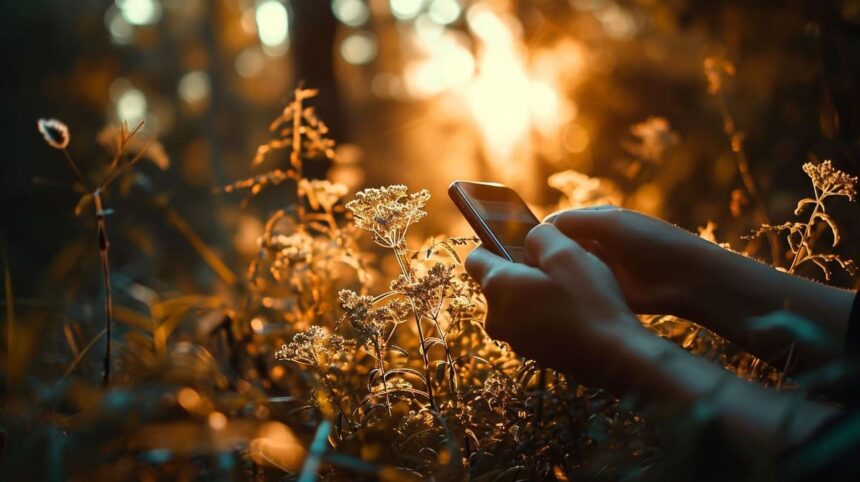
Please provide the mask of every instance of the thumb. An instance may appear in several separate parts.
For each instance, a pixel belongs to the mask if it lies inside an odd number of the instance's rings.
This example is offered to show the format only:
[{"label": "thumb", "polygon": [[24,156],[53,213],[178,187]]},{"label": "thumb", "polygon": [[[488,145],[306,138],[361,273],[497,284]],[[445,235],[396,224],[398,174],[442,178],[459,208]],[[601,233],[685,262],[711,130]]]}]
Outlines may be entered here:
[{"label": "thumb", "polygon": [[570,238],[578,240],[586,240],[606,241],[611,240],[621,227],[620,217],[623,212],[621,208],[609,205],[588,208],[567,210],[552,214],[546,218],[545,222],[550,223]]},{"label": "thumb", "polygon": [[564,234],[551,224],[545,223],[537,226],[530,231],[525,242],[526,256],[530,264],[536,265],[542,271],[550,275],[557,270],[570,271],[577,271],[587,253],[580,245]]}]

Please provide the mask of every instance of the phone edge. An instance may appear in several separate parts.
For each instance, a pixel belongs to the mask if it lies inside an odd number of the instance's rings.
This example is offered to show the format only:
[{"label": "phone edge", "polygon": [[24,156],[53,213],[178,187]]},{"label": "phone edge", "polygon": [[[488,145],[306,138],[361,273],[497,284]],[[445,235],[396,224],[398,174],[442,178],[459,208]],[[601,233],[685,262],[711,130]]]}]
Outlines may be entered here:
[{"label": "phone edge", "polygon": [[[511,262],[515,262],[510,255],[489,227],[477,213],[477,211],[469,200],[467,196],[458,183],[464,182],[457,180],[452,182],[448,189],[448,193],[449,197],[476,233],[483,244],[487,244],[476,227],[476,223],[492,242],[493,247],[499,251],[495,253]],[[466,206],[461,206],[460,202],[464,202]]]}]

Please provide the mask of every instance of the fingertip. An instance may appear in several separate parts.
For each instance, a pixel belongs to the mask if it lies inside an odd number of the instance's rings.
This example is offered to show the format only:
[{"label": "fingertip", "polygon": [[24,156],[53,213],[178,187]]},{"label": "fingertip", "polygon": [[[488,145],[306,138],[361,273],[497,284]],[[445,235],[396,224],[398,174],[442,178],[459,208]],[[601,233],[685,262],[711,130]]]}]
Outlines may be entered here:
[{"label": "fingertip", "polygon": [[480,280],[496,260],[493,258],[499,258],[481,245],[473,250],[466,258],[464,265],[465,270],[476,280]]},{"label": "fingertip", "polygon": [[552,213],[548,215],[543,219],[542,223],[553,223],[557,220],[559,216],[565,212],[565,210],[560,210]]}]

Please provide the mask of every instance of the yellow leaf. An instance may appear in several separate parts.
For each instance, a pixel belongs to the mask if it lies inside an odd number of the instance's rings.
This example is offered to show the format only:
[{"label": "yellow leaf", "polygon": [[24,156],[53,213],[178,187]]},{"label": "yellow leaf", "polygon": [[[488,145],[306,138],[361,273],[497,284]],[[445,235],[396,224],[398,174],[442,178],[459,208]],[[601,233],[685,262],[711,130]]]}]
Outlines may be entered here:
[{"label": "yellow leaf", "polygon": [[82,196],[77,203],[74,212],[76,216],[80,216],[93,201],[93,197],[91,193],[87,193]]}]

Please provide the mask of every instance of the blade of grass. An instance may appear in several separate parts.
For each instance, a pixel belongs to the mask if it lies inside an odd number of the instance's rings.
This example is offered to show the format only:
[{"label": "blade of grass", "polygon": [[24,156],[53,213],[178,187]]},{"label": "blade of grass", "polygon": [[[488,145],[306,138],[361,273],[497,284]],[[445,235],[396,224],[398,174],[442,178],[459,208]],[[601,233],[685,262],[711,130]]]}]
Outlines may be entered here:
[{"label": "blade of grass", "polygon": [[12,349],[15,344],[15,311],[14,298],[11,277],[11,273],[6,259],[5,248],[0,244],[0,258],[2,258],[4,269],[4,286],[6,306],[6,356],[7,354],[6,367],[7,371],[12,365]]},{"label": "blade of grass", "polygon": [[72,361],[67,368],[63,375],[63,377],[69,376],[83,359],[89,351],[96,343],[100,339],[106,334],[107,330],[108,329],[104,328],[79,352],[79,354]]},{"label": "blade of grass", "polygon": [[232,286],[236,283],[237,277],[233,272],[219,257],[196,233],[186,220],[179,215],[174,209],[166,206],[166,214],[168,222],[176,228],[186,239],[210,267],[223,281]]}]

